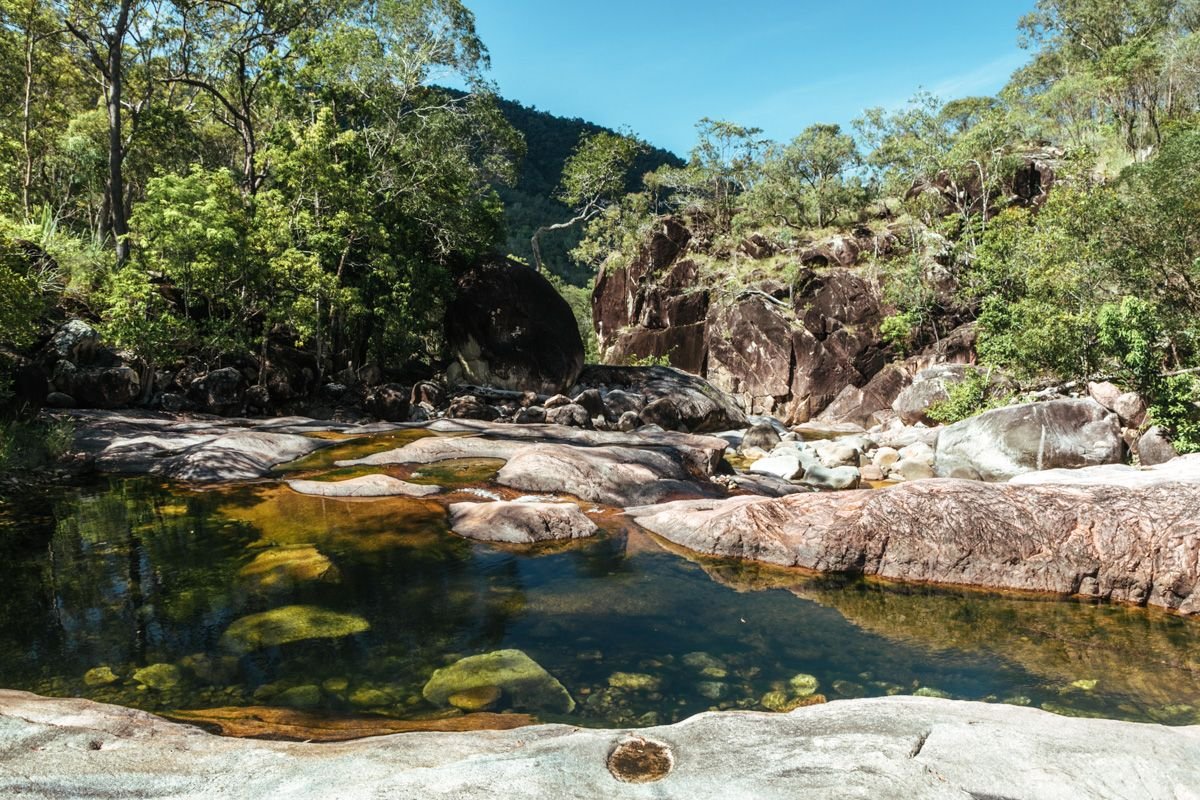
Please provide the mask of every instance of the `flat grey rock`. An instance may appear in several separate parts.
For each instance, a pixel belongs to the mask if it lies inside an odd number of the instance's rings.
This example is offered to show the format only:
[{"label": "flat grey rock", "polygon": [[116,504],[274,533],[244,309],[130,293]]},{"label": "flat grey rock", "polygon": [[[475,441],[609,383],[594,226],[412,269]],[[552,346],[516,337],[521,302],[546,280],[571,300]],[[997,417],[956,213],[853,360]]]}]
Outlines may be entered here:
[{"label": "flat grey rock", "polygon": [[[22,692],[0,691],[0,796],[40,799],[173,797],[179,800],[220,800],[251,797],[324,798],[530,798],[705,798],[771,800],[842,798],[905,798],[909,800],[1066,800],[1178,800],[1195,797],[1200,783],[1200,728],[1175,728],[1102,720],[1067,718],[1028,708],[911,697],[842,701],[777,715],[743,712],[701,714],[678,724],[630,732],[547,725],[502,732],[400,734],[328,745],[222,738],[137,711],[80,700],[44,698]],[[659,781],[639,784],[620,781],[607,767],[614,747],[639,737],[668,754],[670,770]]]}]

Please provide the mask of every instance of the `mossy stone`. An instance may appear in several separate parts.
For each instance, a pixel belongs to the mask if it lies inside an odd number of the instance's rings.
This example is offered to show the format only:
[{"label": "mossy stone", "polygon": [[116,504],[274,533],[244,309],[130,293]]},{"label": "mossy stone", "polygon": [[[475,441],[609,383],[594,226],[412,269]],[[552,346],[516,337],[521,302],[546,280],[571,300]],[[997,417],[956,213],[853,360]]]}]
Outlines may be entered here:
[{"label": "mossy stone", "polygon": [[931,687],[926,686],[917,689],[913,692],[913,696],[946,699],[950,699],[951,695],[944,691]]},{"label": "mossy stone", "polygon": [[453,694],[448,697],[449,704],[454,707],[466,712],[475,712],[488,710],[496,706],[502,697],[502,690],[496,686],[480,686]]},{"label": "mossy stone", "polygon": [[535,711],[545,711],[555,713],[568,713],[574,710],[575,703],[563,685],[525,653],[514,648],[464,658],[436,671],[423,688],[423,696],[434,705],[443,706],[448,704],[450,695],[481,687],[492,686],[502,689],[514,708]]},{"label": "mossy stone", "polygon": [[91,669],[86,672],[83,679],[86,686],[93,687],[107,686],[119,680],[119,676],[107,665],[102,665]]},{"label": "mossy stone", "polygon": [[819,682],[817,678],[811,674],[799,673],[789,679],[788,684],[791,694],[798,695],[810,695],[815,693],[819,686]]},{"label": "mossy stone", "polygon": [[240,618],[232,623],[221,637],[221,646],[227,650],[238,653],[251,652],[260,649],[299,641],[322,638],[339,638],[363,632],[370,628],[370,624],[360,616],[336,612],[314,606],[292,605]]},{"label": "mossy stone", "polygon": [[377,708],[394,704],[394,698],[388,693],[378,689],[367,687],[361,687],[356,689],[349,695],[348,700],[351,705],[357,708]]},{"label": "mossy stone", "polygon": [[183,683],[183,676],[181,670],[173,664],[161,663],[156,663],[135,671],[132,676],[139,685],[162,692],[170,691],[178,688]]},{"label": "mossy stone", "polygon": [[288,688],[274,697],[274,703],[292,708],[303,709],[310,709],[320,706],[322,701],[321,687],[311,684]]},{"label": "mossy stone", "polygon": [[349,682],[347,678],[335,677],[324,680],[321,687],[328,693],[337,695],[345,693],[349,686]]},{"label": "mossy stone", "polygon": [[610,687],[627,690],[651,692],[656,691],[661,687],[661,678],[643,673],[615,672],[609,676],[608,681]]}]

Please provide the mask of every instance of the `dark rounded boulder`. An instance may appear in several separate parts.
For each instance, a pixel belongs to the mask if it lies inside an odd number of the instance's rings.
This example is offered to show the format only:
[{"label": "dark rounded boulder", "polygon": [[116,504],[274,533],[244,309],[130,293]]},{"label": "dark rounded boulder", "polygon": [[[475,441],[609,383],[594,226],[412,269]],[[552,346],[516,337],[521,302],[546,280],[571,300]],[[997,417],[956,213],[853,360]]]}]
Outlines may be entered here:
[{"label": "dark rounded boulder", "polygon": [[520,391],[530,390],[545,394],[555,394],[572,386],[583,367],[584,351],[582,340],[571,308],[548,281],[533,269],[511,261],[496,261],[476,266],[462,273],[457,280],[457,292],[446,313],[446,339],[451,362],[445,374],[450,385],[480,385]]}]

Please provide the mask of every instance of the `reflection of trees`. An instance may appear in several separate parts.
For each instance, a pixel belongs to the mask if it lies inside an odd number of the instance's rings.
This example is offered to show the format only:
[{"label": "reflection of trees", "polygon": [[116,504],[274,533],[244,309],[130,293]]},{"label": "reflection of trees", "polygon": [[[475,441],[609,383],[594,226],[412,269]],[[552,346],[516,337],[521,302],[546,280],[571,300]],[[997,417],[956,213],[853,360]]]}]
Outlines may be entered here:
[{"label": "reflection of trees", "polygon": [[808,576],[763,565],[716,562],[697,559],[713,579],[742,591],[782,587],[803,598],[835,609],[855,625],[896,642],[937,649],[985,653],[1008,661],[1061,687],[1079,679],[1100,679],[1100,689],[1108,694],[1123,694],[1145,704],[1200,703],[1200,623],[1155,610],[1113,605],[1095,605],[1061,600],[895,585],[833,577]]}]

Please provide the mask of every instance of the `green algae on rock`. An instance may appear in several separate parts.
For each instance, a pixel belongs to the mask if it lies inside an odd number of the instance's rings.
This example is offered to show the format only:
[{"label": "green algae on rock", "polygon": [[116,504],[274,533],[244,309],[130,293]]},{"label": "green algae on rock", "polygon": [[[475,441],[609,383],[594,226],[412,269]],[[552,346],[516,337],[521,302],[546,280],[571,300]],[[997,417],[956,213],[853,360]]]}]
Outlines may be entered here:
[{"label": "green algae on rock", "polygon": [[521,650],[507,649],[464,658],[435,672],[424,687],[422,693],[426,700],[441,707],[447,704],[451,695],[485,686],[500,687],[509,698],[513,707],[528,710],[541,710],[557,713],[568,713],[574,710],[575,702],[562,684]]},{"label": "green algae on rock", "polygon": [[480,686],[453,694],[448,697],[448,703],[453,707],[466,712],[484,711],[494,708],[502,698],[503,691],[498,686]]},{"label": "green algae on rock", "polygon": [[365,619],[356,615],[340,613],[312,606],[292,605],[240,618],[232,623],[221,637],[221,646],[229,651],[243,653],[303,640],[323,638],[339,638],[363,632],[371,627]]},{"label": "green algae on rock", "polygon": [[275,546],[263,551],[239,571],[239,576],[257,588],[266,591],[291,589],[295,584],[318,580],[333,582],[340,580],[340,574],[329,558],[312,545]]},{"label": "green algae on rock", "polygon": [[91,669],[84,675],[83,680],[86,685],[92,687],[104,686],[109,685],[118,681],[120,677],[107,665],[102,665]]},{"label": "green algae on rock", "polygon": [[155,663],[135,671],[132,676],[134,681],[153,690],[166,692],[177,688],[183,683],[183,675],[179,668],[173,664]]}]

